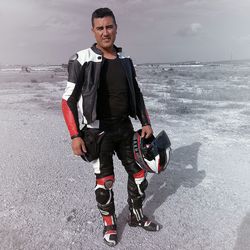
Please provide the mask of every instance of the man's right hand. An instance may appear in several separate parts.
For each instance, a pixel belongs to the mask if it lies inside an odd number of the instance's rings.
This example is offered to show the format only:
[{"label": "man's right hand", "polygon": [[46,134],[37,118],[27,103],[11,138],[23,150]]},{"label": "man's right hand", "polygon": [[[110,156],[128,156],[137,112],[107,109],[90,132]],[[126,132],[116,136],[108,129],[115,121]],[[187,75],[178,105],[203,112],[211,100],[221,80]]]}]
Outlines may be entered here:
[{"label": "man's right hand", "polygon": [[86,153],[87,153],[86,147],[84,142],[82,138],[81,137],[77,137],[73,139],[72,140],[72,149],[74,154],[78,156],[83,155]]}]

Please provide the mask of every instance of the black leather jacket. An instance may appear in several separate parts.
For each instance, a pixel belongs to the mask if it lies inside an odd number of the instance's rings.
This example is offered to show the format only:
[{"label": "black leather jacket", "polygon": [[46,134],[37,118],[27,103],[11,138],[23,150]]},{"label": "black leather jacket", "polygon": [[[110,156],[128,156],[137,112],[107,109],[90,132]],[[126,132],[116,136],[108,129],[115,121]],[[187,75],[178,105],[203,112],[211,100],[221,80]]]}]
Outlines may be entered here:
[{"label": "black leather jacket", "polygon": [[[71,136],[76,135],[79,131],[78,111],[77,106],[78,106],[83,116],[83,124],[91,124],[96,121],[97,116],[96,112],[97,98],[97,90],[99,85],[101,68],[102,67],[103,59],[102,52],[94,45],[90,48],[78,52],[69,60],[68,67],[68,82],[63,96],[62,105],[63,114]],[[121,48],[115,47],[118,56],[121,60],[127,79],[129,87],[129,96],[130,106],[129,115],[134,118],[138,117],[141,122],[142,126],[149,125],[150,123],[149,117],[145,106],[142,94],[137,83],[135,70],[131,59],[122,55]]]}]

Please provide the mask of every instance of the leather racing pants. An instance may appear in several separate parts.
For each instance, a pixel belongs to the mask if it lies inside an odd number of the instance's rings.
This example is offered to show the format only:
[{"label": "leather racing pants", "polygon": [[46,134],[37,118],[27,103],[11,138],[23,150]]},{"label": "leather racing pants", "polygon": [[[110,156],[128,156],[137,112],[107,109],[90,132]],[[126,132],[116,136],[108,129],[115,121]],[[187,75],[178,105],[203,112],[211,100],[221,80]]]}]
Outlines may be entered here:
[{"label": "leather racing pants", "polygon": [[113,156],[115,152],[125,169],[128,175],[127,189],[128,193],[128,201],[130,212],[134,209],[139,211],[142,207],[143,201],[145,198],[145,191],[147,187],[147,182],[144,169],[143,170],[135,163],[132,142],[134,132],[132,124],[128,117],[119,120],[110,120],[100,121],[100,129],[105,131],[105,135],[102,140],[100,147],[100,152],[99,157],[93,166],[95,171],[96,179],[95,194],[96,196],[97,206],[103,218],[105,226],[115,224],[115,214],[114,195],[112,187],[115,180],[113,161]]}]

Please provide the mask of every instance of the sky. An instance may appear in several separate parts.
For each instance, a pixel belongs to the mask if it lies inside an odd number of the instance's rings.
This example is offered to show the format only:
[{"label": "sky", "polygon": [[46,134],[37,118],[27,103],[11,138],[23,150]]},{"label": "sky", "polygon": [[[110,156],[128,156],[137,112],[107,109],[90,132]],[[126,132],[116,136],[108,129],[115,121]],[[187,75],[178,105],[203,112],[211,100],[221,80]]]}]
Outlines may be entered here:
[{"label": "sky", "polygon": [[130,0],[20,0],[0,0],[0,65],[11,64],[56,64],[67,63],[68,59],[77,51],[87,48],[95,42],[91,29],[91,15],[94,10],[100,7],[108,7],[112,9],[116,17],[118,29],[116,45],[122,47],[125,54],[131,56],[135,63],[156,63],[190,61],[206,61],[250,59],[250,17],[249,13],[250,7],[250,0]]}]

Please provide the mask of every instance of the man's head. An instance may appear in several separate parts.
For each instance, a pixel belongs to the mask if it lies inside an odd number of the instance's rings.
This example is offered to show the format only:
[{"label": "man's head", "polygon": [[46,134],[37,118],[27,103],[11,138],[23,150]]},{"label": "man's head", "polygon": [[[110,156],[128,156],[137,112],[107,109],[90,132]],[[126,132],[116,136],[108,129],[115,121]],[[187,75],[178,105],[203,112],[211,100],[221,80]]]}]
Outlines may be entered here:
[{"label": "man's head", "polygon": [[114,15],[112,11],[108,8],[98,8],[100,9],[96,9],[92,14],[92,20],[91,18],[92,23],[92,27],[94,27],[94,19],[96,18],[111,17],[113,18],[113,21],[115,25],[117,25],[116,22],[115,16]]},{"label": "man's head", "polygon": [[112,11],[108,8],[100,8],[96,10],[95,10],[92,15],[92,31],[94,34],[97,43],[97,47],[100,49],[108,50],[113,48],[113,45],[116,38],[117,28],[115,17]]}]

